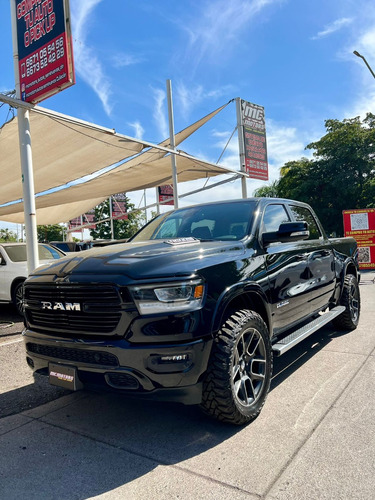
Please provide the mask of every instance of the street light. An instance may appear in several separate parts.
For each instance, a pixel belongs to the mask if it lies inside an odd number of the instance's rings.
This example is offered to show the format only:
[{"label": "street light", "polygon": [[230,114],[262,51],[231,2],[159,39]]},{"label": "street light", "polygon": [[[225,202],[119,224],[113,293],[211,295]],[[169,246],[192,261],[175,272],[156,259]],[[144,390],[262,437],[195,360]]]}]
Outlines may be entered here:
[{"label": "street light", "polygon": [[375,78],[375,74],[372,69],[363,55],[362,55],[357,51],[353,51],[354,55],[355,55],[363,60],[371,73],[374,78]]}]

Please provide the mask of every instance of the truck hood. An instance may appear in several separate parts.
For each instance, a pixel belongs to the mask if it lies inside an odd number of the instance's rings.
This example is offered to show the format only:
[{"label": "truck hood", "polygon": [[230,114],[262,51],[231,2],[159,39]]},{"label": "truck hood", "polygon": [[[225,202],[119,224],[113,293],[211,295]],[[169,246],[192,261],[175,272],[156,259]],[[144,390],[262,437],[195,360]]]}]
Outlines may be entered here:
[{"label": "truck hood", "polygon": [[245,250],[244,244],[240,241],[203,241],[191,239],[178,239],[176,240],[154,240],[143,242],[119,244],[80,252],[73,257],[66,257],[34,271],[32,275],[36,276],[47,275],[53,275],[60,278],[77,275],[121,275],[126,276],[134,280],[173,276],[188,276],[203,268],[233,260],[244,254]]}]

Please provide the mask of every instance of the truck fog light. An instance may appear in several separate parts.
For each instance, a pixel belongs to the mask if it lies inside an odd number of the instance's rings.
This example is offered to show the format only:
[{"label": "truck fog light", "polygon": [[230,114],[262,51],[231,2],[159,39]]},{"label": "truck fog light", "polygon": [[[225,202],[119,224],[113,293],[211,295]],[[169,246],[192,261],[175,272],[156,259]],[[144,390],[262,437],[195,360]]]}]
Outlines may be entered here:
[{"label": "truck fog light", "polygon": [[188,370],[192,366],[193,362],[193,357],[191,353],[177,353],[179,354],[163,355],[164,356],[156,355],[151,355],[148,359],[148,367],[151,371],[161,373],[182,372]]}]

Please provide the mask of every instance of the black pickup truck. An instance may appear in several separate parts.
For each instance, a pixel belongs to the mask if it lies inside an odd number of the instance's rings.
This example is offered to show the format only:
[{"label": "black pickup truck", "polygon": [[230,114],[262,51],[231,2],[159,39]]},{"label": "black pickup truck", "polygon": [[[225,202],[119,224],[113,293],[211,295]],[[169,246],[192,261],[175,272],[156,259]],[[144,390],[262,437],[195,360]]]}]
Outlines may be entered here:
[{"label": "black pickup truck", "polygon": [[357,327],[360,311],[359,278],[356,241],[350,238],[328,239],[317,217],[308,205],[296,201],[267,198],[252,198],[244,200],[212,203],[178,209],[156,217],[126,243],[87,251],[38,268],[24,284],[25,339],[27,364],[34,370],[48,375],[51,383],[75,390],[85,387],[100,388],[124,394],[201,405],[204,412],[222,421],[239,425],[253,420],[260,412],[269,390],[274,354],[279,356],[331,320],[336,329],[350,330]]}]

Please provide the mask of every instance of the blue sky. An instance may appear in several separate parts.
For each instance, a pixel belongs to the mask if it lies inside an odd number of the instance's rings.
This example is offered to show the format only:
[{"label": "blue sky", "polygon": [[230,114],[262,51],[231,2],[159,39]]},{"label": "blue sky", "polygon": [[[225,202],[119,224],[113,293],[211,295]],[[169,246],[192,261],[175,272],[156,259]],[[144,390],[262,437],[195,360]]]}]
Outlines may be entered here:
[{"label": "blue sky", "polygon": [[[332,118],[344,119],[375,111],[375,81],[362,60],[353,55],[353,50],[360,51],[375,70],[375,3],[370,0],[177,0],[141,0],[137,2],[120,0],[71,0],[72,21],[76,82],[74,86],[42,102],[42,106],[108,127],[115,128],[118,132],[157,143],[169,136],[166,96],[166,79],[172,80],[175,126],[176,132],[233,98],[237,96],[265,107],[270,175],[270,181],[278,179],[280,167],[287,161],[310,155],[304,147],[324,134],[324,120]],[[182,145],[181,150],[216,163],[236,124],[236,107],[232,104]],[[2,27],[0,31],[1,63],[0,92],[14,89],[11,29],[9,0],[0,0]],[[242,197],[239,181],[184,199],[183,204],[217,199]],[[221,163],[235,169],[239,168],[237,139],[231,141]],[[204,180],[180,186],[180,193],[203,186]],[[264,181],[247,180],[249,196]],[[9,113],[6,105],[0,109],[0,126]],[[140,201],[140,193],[129,195],[137,205]],[[147,196],[150,203],[154,195],[151,191]]]}]

